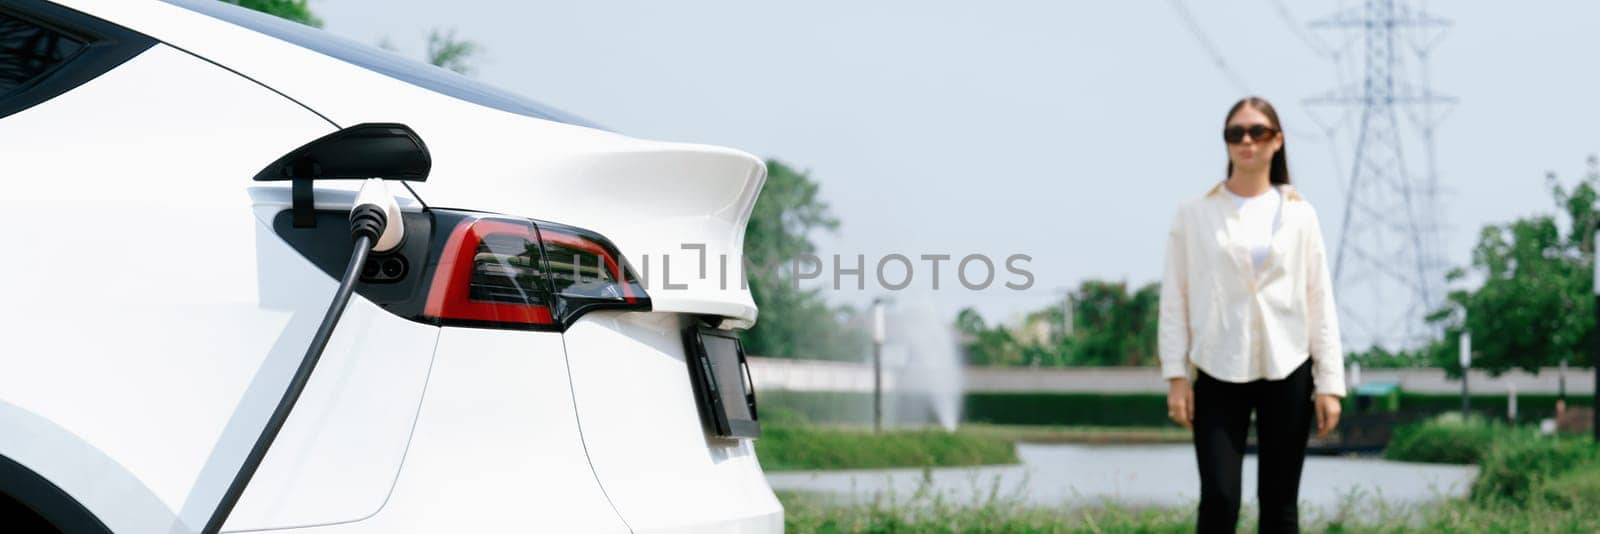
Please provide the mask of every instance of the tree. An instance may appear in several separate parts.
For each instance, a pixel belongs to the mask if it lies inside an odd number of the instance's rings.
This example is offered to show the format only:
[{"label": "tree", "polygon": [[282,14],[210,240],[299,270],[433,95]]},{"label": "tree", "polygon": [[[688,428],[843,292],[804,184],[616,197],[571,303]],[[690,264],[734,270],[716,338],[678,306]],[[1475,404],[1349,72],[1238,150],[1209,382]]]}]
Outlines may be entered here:
[{"label": "tree", "polygon": [[766,356],[853,360],[861,356],[866,346],[866,335],[858,313],[850,307],[831,307],[816,290],[801,289],[796,283],[793,261],[803,255],[815,254],[817,248],[810,238],[816,231],[835,231],[840,223],[819,196],[820,187],[806,172],[797,170],[777,160],[768,160],[768,177],[753,209],[746,230],[744,253],[751,293],[760,311],[757,324],[741,336],[748,352]]},{"label": "tree", "polygon": [[221,0],[221,1],[283,18],[310,26],[320,28],[323,22],[312,14],[306,0]]},{"label": "tree", "polygon": [[430,31],[427,41],[426,58],[427,63],[454,71],[461,74],[470,74],[474,68],[471,60],[481,52],[481,46],[474,41],[457,38],[455,28],[445,30],[435,28]]},{"label": "tree", "polygon": [[[458,38],[454,27],[447,30],[436,27],[430,31],[427,40],[427,46],[424,59],[430,64],[451,70],[464,75],[469,74],[474,70],[473,60],[482,53],[482,47],[474,41]],[[312,13],[306,0],[219,0],[229,3],[314,27],[321,28],[324,23]],[[378,41],[378,46],[386,50],[395,51],[397,47],[386,37]]]},{"label": "tree", "polygon": [[1127,365],[1152,365],[1156,362],[1155,337],[1159,298],[1159,283],[1149,283],[1130,295],[1125,282],[1111,282],[1087,280],[1074,293],[1074,337],[1078,338],[1072,358],[1073,364],[1106,366]]},{"label": "tree", "polygon": [[1364,368],[1408,368],[1431,367],[1432,346],[1441,342],[1435,340],[1431,345],[1420,350],[1401,350],[1391,351],[1379,345],[1374,345],[1363,351],[1355,352],[1347,351],[1346,360],[1360,365]]},{"label": "tree", "polygon": [[1070,336],[1045,337],[1030,334],[1034,325],[1060,325],[1064,318],[1061,306],[1053,305],[1027,314],[1019,328],[1020,335],[1001,325],[987,326],[973,308],[963,309],[956,318],[957,327],[966,337],[965,349],[968,363],[975,365],[1021,366],[1154,366],[1157,362],[1156,343],[1159,297],[1159,283],[1149,283],[1130,294],[1126,282],[1114,282],[1090,279],[1083,282],[1071,293],[1069,301],[1072,308],[1073,331]]},{"label": "tree", "polygon": [[970,306],[958,311],[956,322],[957,331],[963,336],[962,345],[965,363],[971,365],[994,366],[1012,366],[1029,364],[1023,352],[1023,344],[1019,343],[1011,332],[1002,327],[989,327],[978,311]]},{"label": "tree", "polygon": [[965,335],[974,336],[987,329],[986,323],[980,314],[973,307],[967,307],[962,309],[958,312],[956,322],[957,330]]},{"label": "tree", "polygon": [[[1584,362],[1595,342],[1593,289],[1594,235],[1597,219],[1597,191],[1600,187],[1600,161],[1591,155],[1586,176],[1568,191],[1551,172],[1545,179],[1565,224],[1558,224],[1556,217],[1544,215],[1522,218],[1506,224],[1487,225],[1480,231],[1469,269],[1482,276],[1483,284],[1475,289],[1451,291],[1443,308],[1429,315],[1429,321],[1444,327],[1445,337],[1427,348],[1433,364],[1448,369],[1452,376],[1458,374],[1458,339],[1463,330],[1472,333],[1473,366],[1497,374],[1516,367],[1535,373],[1540,367],[1557,363],[1565,357]],[[1468,269],[1453,269],[1448,278],[1453,282],[1466,278]]]}]

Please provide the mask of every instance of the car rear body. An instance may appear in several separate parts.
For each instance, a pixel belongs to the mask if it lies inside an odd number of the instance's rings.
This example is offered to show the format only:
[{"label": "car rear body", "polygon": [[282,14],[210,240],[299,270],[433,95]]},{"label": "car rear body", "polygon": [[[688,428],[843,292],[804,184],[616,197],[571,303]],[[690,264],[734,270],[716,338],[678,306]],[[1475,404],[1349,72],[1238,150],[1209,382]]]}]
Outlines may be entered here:
[{"label": "car rear body", "polygon": [[[766,175],[760,159],[726,148],[632,139],[434,69],[217,2],[29,0],[0,11],[64,13],[62,25],[97,20],[132,32],[107,45],[129,55],[60,93],[0,118],[0,152],[9,207],[0,211],[1,291],[10,305],[0,308],[0,456],[30,470],[114,532],[191,532],[203,526],[281,394],[339,281],[273,223],[292,204],[288,183],[251,181],[263,166],[305,142],[358,122],[408,124],[428,143],[433,172],[401,206],[409,217],[433,218],[432,209],[467,210],[569,225],[603,236],[632,263],[649,295],[649,309],[594,309],[553,328],[527,329],[452,325],[397,313],[380,299],[353,298],[301,400],[223,530],[298,529],[315,532],[551,531],[556,532],[761,532],[782,530],[782,509],[764,479],[750,440],[718,438],[702,422],[685,358],[683,330],[698,324],[749,327],[757,313],[738,269],[716,273],[715,257],[739,258],[747,218]],[[350,206],[354,184],[318,182],[315,207],[333,214]],[[407,239],[442,239],[442,226]],[[710,277],[699,270],[704,257],[714,258]]]}]

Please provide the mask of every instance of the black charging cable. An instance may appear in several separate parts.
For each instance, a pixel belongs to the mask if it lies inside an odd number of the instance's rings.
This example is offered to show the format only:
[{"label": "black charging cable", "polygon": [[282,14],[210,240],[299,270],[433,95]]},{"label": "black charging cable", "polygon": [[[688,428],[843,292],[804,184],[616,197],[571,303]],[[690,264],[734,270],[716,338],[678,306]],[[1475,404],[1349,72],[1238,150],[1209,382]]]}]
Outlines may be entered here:
[{"label": "black charging cable", "polygon": [[203,534],[218,534],[256,472],[306,386],[313,371],[345,310],[369,253],[385,229],[388,221],[383,209],[370,204],[362,204],[353,209],[350,216],[351,233],[355,241],[349,263],[332,301],[301,362],[279,402],[235,477],[224,494],[221,501],[203,529]]}]

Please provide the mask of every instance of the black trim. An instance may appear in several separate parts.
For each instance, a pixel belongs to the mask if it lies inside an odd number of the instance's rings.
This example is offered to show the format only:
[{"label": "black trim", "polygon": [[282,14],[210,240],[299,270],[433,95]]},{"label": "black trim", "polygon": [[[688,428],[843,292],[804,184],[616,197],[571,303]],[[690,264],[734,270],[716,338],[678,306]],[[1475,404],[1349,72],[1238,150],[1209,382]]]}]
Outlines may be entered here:
[{"label": "black trim", "polygon": [[301,177],[293,179],[291,188],[292,198],[293,224],[295,228],[315,228],[316,214],[314,207],[313,180],[311,177]]},{"label": "black trim", "polygon": [[362,123],[330,133],[297,148],[278,158],[254,176],[253,181],[292,181],[292,204],[295,228],[313,228],[316,218],[314,204],[313,181],[329,179],[357,179],[380,178],[405,181],[425,181],[431,169],[431,156],[424,142],[410,127],[398,123]]},{"label": "black trim", "polygon": [[[400,258],[408,267],[402,276],[378,280],[365,275],[355,289],[358,294],[389,312],[401,317],[428,324],[432,322],[418,320],[423,308],[428,282],[431,278],[429,270],[437,266],[429,264],[430,248],[434,240],[434,216],[430,213],[403,212],[401,219],[406,234],[398,249],[371,255],[371,263]],[[315,210],[315,223],[310,227],[296,226],[293,208],[279,212],[272,218],[271,225],[278,237],[331,278],[338,280],[346,266],[354,240],[349,231],[349,210]]]},{"label": "black trim", "polygon": [[61,532],[70,534],[85,533],[102,533],[111,534],[111,530],[85,507],[53,483],[24,466],[4,456],[0,456],[0,499],[9,498],[26,507],[44,519]]},{"label": "black trim", "polygon": [[426,181],[431,170],[431,155],[426,145],[417,133],[407,125],[399,123],[360,123],[324,135],[302,145],[271,162],[253,177],[253,181],[328,180],[381,178],[402,181]]},{"label": "black trim", "polygon": [[40,0],[8,0],[0,6],[0,12],[16,17],[72,37],[86,43],[83,48],[39,79],[19,89],[0,96],[0,119],[27,109],[71,90],[122,64],[153,46],[157,41],[147,36],[71,9]]}]

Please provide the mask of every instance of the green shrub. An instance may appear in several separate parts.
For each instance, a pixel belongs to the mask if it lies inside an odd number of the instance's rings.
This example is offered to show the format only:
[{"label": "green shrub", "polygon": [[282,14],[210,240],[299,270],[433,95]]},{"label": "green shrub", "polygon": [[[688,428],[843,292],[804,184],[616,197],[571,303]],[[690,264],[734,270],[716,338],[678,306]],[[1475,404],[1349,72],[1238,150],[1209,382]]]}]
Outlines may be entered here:
[{"label": "green shrub", "polygon": [[[1580,471],[1600,469],[1596,464],[1600,457],[1594,444],[1586,438],[1564,438],[1523,433],[1498,440],[1481,462],[1479,474],[1472,489],[1472,499],[1481,502],[1503,501],[1519,505],[1525,504],[1542,489],[1541,484],[1547,481],[1555,483],[1558,476]],[[1560,480],[1561,488],[1573,488],[1585,483],[1587,479]]]},{"label": "green shrub", "polygon": [[1586,438],[1567,438],[1540,435],[1528,427],[1517,427],[1476,417],[1464,420],[1456,413],[1397,429],[1385,453],[1386,458],[1395,460],[1445,463],[1478,463],[1480,471],[1472,489],[1472,500],[1479,504],[1516,507],[1546,506],[1562,509],[1590,508],[1600,506],[1600,451]]},{"label": "green shrub", "polygon": [[1479,462],[1499,438],[1508,433],[1527,432],[1510,426],[1476,417],[1464,420],[1457,414],[1448,414],[1423,422],[1400,426],[1396,428],[1384,453],[1386,459],[1401,461],[1456,464],[1471,464]]},{"label": "green shrub", "polygon": [[1586,510],[1591,511],[1600,509],[1600,465],[1592,464],[1583,468],[1574,469],[1563,473],[1557,473],[1540,485],[1534,493],[1540,501],[1553,507],[1565,510]]}]

